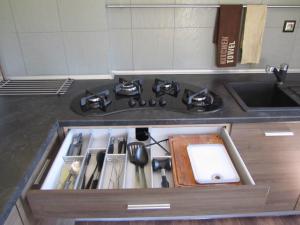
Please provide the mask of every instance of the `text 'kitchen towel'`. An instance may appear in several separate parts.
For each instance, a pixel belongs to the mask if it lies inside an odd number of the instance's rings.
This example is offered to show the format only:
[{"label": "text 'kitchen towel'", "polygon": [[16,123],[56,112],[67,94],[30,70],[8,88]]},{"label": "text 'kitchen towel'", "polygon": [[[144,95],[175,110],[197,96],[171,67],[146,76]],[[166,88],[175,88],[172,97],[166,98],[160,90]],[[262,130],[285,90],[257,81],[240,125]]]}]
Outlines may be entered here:
[{"label": "text 'kitchen towel'", "polygon": [[247,7],[246,14],[242,44],[242,57],[241,64],[245,64],[250,63],[256,64],[259,63],[260,59],[263,39],[263,35],[265,26],[267,11],[267,6],[265,5],[248,5]]},{"label": "text 'kitchen towel'", "polygon": [[215,31],[214,41],[217,45],[216,54],[216,63],[218,67],[228,67],[235,66],[238,60],[238,55],[240,39],[240,31],[242,15],[243,5],[221,5],[219,9],[217,21]]}]

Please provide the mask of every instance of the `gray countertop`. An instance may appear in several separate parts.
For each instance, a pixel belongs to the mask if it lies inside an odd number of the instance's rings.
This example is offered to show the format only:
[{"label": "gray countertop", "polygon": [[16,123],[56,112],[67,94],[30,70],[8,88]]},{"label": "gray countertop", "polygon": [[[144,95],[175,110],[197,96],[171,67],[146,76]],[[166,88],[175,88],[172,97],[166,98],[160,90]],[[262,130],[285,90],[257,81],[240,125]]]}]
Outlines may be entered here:
[{"label": "gray countertop", "polygon": [[[300,111],[280,112],[244,112],[227,91],[224,86],[224,83],[234,81],[270,81],[275,80],[274,76],[261,74],[255,75],[249,75],[245,74],[241,75],[219,75],[163,75],[162,78],[171,79],[195,85],[206,86],[222,97],[224,104],[223,109],[217,113],[196,115],[172,112],[152,110],[131,111],[130,113],[123,112],[106,116],[92,117],[83,117],[72,112],[70,108],[70,103],[73,98],[87,88],[91,88],[115,82],[111,80],[80,80],[75,81],[66,95],[62,96],[22,96],[14,97],[10,96],[0,97],[0,172],[1,176],[0,183],[0,206],[1,210],[0,223],[2,223],[8,215],[12,207],[20,195],[34,168],[45,150],[47,137],[50,137],[58,126],[107,125],[179,124],[228,123],[255,122],[278,121],[295,121],[300,120]],[[298,82],[300,86],[300,75],[296,74],[288,76],[288,82],[293,83]],[[150,79],[155,77],[147,76],[143,79]]]}]

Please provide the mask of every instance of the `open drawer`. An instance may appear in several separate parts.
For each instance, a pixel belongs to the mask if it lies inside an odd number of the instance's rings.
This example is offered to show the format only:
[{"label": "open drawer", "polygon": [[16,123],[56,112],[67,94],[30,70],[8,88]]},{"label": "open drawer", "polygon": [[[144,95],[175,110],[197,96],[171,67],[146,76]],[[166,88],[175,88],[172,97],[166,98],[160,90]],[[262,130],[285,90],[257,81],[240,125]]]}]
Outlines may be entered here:
[{"label": "open drawer", "polygon": [[[162,127],[150,126],[146,128],[122,128],[118,127],[112,128],[71,128],[66,133],[66,137],[57,154],[49,171],[42,166],[34,184],[27,194],[27,199],[34,215],[38,217],[77,218],[114,218],[149,217],[192,216],[255,212],[264,206],[269,189],[267,186],[256,185],[227,131],[226,126],[220,125],[208,126],[176,126]],[[174,187],[172,176],[172,171],[167,171],[166,176],[169,183],[169,188],[161,188],[161,174],[153,170],[151,162],[154,159],[167,159],[173,157],[165,153],[170,150],[167,141],[161,141],[177,134],[213,134],[218,133],[222,138],[232,161],[241,179],[241,185],[204,186],[200,187]],[[142,171],[131,163],[128,149],[120,148],[120,140],[125,140],[129,143],[142,139],[147,148],[148,162],[143,169],[145,176],[140,176]],[[104,153],[102,169],[94,189],[87,189],[87,184],[96,167],[97,155]],[[82,137],[82,146],[79,156],[68,156],[67,153],[74,138],[79,133]],[[70,171],[70,163],[78,161],[79,169],[71,184],[63,182],[66,177],[62,171]],[[143,131],[149,132],[151,138],[143,137]],[[152,143],[157,140],[159,144]],[[145,181],[140,181],[145,177]]]}]

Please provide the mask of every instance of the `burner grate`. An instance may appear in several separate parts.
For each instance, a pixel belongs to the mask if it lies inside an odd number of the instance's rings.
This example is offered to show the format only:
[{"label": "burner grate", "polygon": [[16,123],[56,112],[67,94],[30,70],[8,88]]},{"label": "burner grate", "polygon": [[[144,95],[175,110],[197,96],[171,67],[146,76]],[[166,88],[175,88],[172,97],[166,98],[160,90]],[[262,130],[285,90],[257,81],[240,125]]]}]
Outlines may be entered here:
[{"label": "burner grate", "polygon": [[82,97],[80,101],[80,105],[82,110],[85,111],[97,109],[99,109],[103,111],[106,111],[108,106],[112,103],[112,101],[109,97],[110,92],[106,88],[106,90],[96,93],[95,94],[87,90],[86,93],[87,96]]},{"label": "burner grate", "polygon": [[143,81],[138,79],[136,80],[128,81],[122,78],[119,78],[119,83],[117,83],[114,87],[114,91],[117,95],[122,96],[136,96],[141,95],[142,91],[142,85]]},{"label": "burner grate", "polygon": [[0,96],[5,96],[9,95],[14,96],[23,95],[64,95],[68,90],[71,85],[72,85],[73,81],[72,79],[67,79],[63,80],[4,80],[0,82]]},{"label": "burner grate", "polygon": [[175,97],[177,97],[180,90],[179,84],[178,83],[174,81],[170,81],[166,80],[155,79],[154,84],[153,83],[152,89],[156,94],[157,96],[161,96],[165,94]]}]

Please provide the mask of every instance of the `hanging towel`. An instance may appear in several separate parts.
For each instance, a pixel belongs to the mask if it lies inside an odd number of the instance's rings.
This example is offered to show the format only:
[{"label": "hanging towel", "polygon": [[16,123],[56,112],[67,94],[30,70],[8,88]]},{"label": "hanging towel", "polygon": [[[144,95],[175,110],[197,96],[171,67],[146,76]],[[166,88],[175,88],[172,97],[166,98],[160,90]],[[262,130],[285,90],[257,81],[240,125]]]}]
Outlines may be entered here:
[{"label": "hanging towel", "polygon": [[260,60],[262,46],[263,36],[265,26],[267,11],[267,6],[265,5],[248,5],[247,7],[246,14],[242,44],[242,57],[241,64],[253,63],[257,64]]},{"label": "hanging towel", "polygon": [[226,67],[235,66],[237,62],[238,56],[239,47],[240,39],[240,32],[242,12],[243,8],[242,5],[221,5],[219,9],[218,16],[216,23],[214,41],[217,45],[216,52],[216,63],[218,67]]}]

